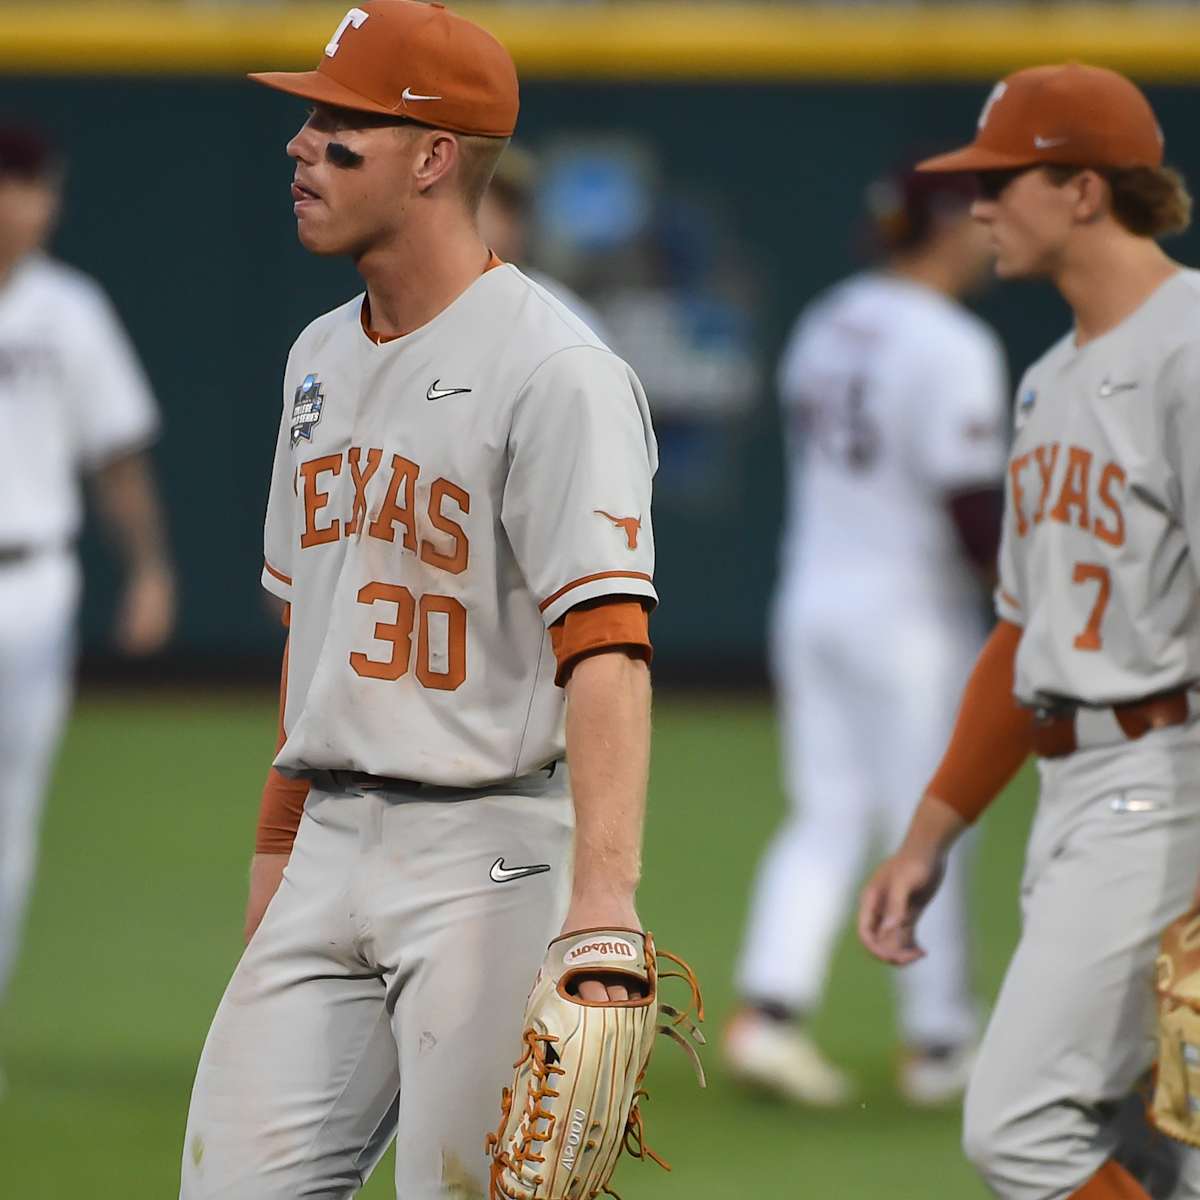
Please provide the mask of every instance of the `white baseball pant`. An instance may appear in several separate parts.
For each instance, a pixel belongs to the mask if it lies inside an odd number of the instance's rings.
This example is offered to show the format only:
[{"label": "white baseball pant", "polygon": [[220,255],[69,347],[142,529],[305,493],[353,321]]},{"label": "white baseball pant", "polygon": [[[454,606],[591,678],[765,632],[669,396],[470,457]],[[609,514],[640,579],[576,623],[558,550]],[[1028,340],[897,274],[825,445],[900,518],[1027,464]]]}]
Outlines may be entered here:
[{"label": "white baseball pant", "polygon": [[[819,1005],[837,936],[852,908],[873,840],[882,836],[889,850],[897,845],[946,744],[965,682],[982,641],[982,622],[974,608],[900,603],[884,588],[869,607],[855,606],[853,592],[802,605],[780,604],[772,630],[785,784],[791,807],[760,866],[737,980],[742,996],[807,1011]],[[896,975],[901,1033],[908,1045],[957,1044],[977,1036],[978,1014],[970,983],[966,904],[968,854],[965,847],[954,854],[939,896],[922,918],[918,934],[928,956]]]},{"label": "white baseball pant", "polygon": [[49,552],[0,566],[0,1002],[4,996],[15,965],[25,914],[35,874],[38,834],[52,763],[71,698],[75,619],[79,587],[79,570],[73,556],[66,552]]}]

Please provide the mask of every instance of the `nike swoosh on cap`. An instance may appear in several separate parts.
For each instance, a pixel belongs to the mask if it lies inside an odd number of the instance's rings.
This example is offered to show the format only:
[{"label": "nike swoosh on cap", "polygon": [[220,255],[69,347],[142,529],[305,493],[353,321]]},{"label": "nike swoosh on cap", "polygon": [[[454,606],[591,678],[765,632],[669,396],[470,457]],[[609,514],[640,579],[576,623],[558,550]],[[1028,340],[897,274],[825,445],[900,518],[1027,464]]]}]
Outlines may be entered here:
[{"label": "nike swoosh on cap", "polygon": [[1035,148],[1040,149],[1047,149],[1062,145],[1071,139],[1067,137],[1047,138],[1035,135],[1034,140]]},{"label": "nike swoosh on cap", "polygon": [[538,874],[549,872],[552,867],[548,864],[538,864],[515,868],[506,868],[503,856],[496,859],[489,872],[491,880],[496,883],[503,883]]},{"label": "nike swoosh on cap", "polygon": [[443,99],[443,96],[417,94],[412,92],[411,88],[406,87],[402,94],[403,101],[439,101]]}]

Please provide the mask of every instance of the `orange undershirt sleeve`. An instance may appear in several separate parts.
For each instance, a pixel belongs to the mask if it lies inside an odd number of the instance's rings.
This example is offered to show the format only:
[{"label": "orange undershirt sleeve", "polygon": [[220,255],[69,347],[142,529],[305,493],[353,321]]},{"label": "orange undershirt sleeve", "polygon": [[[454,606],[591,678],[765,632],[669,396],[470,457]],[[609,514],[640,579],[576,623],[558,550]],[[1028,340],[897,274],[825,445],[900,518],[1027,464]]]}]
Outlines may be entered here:
[{"label": "orange undershirt sleeve", "polygon": [[1134,1179],[1126,1170],[1114,1161],[1110,1160],[1086,1185],[1072,1194],[1071,1200],[1150,1200],[1150,1196]]},{"label": "orange undershirt sleeve", "polygon": [[953,807],[967,821],[973,823],[1012,778],[1032,751],[1032,725],[1030,712],[1018,705],[1013,694],[1015,656],[1022,633],[1021,627],[1001,619],[985,643],[966,686],[949,745],[925,793]]},{"label": "orange undershirt sleeve", "polygon": [[606,597],[596,601],[586,602],[574,607],[550,627],[551,642],[557,662],[556,685],[564,686],[575,664],[583,657],[604,651],[620,649],[647,662],[652,658],[647,609],[641,601],[627,597]]},{"label": "orange undershirt sleeve", "polygon": [[[255,852],[261,854],[290,854],[300,822],[309,787],[308,780],[288,779],[271,766],[263,790],[256,833]],[[285,643],[281,674],[277,753],[286,739],[283,723],[287,687],[288,665],[288,643]],[[284,611],[284,625],[290,624],[290,605]]]}]

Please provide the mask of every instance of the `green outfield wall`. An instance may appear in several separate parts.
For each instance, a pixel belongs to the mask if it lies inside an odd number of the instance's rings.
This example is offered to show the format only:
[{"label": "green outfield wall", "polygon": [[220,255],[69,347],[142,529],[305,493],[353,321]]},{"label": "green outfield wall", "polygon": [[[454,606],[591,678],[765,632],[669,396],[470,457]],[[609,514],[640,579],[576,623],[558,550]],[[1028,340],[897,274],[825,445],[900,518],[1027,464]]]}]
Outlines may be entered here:
[{"label": "green outfield wall", "polygon": [[[33,118],[59,135],[70,157],[67,209],[57,251],[104,281],[134,335],[164,409],[167,427],[157,455],[183,580],[183,619],[175,647],[180,660],[226,663],[274,657],[280,640],[260,596],[261,526],[286,350],[308,319],[357,291],[356,277],[345,265],[312,260],[296,245],[283,146],[301,118],[301,105],[242,81],[244,68],[309,65],[343,6],[179,12],[168,6],[114,11],[97,4],[0,11],[0,116]],[[863,185],[904,147],[967,139],[991,79],[1016,65],[1074,57],[1120,65],[1145,82],[1165,128],[1170,159],[1200,181],[1200,18],[1190,13],[1074,9],[1053,18],[1040,9],[966,14],[826,13],[752,6],[739,10],[621,5],[562,13],[544,7],[473,10],[513,46],[524,76],[520,137],[535,148],[565,134],[614,133],[645,139],[673,183],[717,196],[756,292],[756,349],[769,367],[796,312],[816,291],[852,268],[855,229]],[[712,678],[763,670],[763,618],[773,575],[783,480],[773,400],[765,387],[756,409],[730,432],[729,461],[709,500],[660,503],[656,516],[661,607],[653,628],[664,675]],[[1066,327],[1063,306],[1044,286],[1019,285],[988,293],[978,307],[1001,330],[1016,372]],[[83,633],[89,651],[103,650],[115,572],[93,536],[86,547],[93,580]],[[1200,241],[1192,235],[1174,243],[1182,260],[1200,263]]]}]

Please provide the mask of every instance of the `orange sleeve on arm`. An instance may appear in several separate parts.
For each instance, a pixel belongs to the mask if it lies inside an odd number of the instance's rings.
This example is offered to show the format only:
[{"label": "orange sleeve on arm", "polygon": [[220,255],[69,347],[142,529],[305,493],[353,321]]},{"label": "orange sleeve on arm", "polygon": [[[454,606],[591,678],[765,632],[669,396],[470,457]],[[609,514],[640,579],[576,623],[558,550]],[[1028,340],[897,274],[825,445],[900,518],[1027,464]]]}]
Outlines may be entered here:
[{"label": "orange sleeve on arm", "polygon": [[949,745],[925,792],[954,808],[967,822],[974,822],[1016,773],[1032,751],[1031,713],[1017,704],[1013,694],[1015,657],[1023,629],[1019,626],[1001,619],[984,645],[966,686]]},{"label": "orange sleeve on arm", "polygon": [[556,685],[564,686],[574,665],[583,657],[604,651],[620,649],[647,662],[652,658],[647,609],[641,601],[625,597],[608,597],[574,607],[550,627],[551,642],[557,662]]},{"label": "orange sleeve on arm", "polygon": [[[261,854],[290,854],[300,822],[309,787],[309,780],[288,779],[271,766],[264,786],[255,838],[255,852]],[[283,722],[286,699],[288,668],[288,643],[285,643],[281,676],[277,753],[286,739]],[[290,606],[284,611],[284,624],[289,624]]]},{"label": "orange sleeve on arm", "polygon": [[1069,1200],[1150,1200],[1150,1196],[1125,1169],[1113,1160],[1109,1160],[1093,1178],[1080,1189],[1073,1193]]}]

